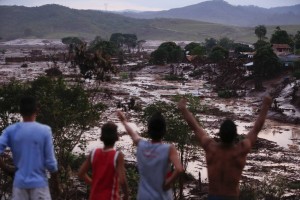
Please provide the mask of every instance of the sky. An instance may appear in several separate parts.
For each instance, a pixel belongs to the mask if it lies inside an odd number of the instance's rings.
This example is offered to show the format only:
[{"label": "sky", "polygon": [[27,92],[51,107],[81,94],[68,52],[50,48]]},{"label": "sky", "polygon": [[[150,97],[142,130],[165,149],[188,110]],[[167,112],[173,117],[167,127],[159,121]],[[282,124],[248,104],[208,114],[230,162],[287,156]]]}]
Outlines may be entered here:
[{"label": "sky", "polygon": [[[165,10],[182,7],[199,3],[208,0],[0,0],[0,5],[21,5],[30,7],[35,6],[39,6],[47,4],[58,4],[72,8],[79,9],[107,10],[111,11],[128,10],[152,11]],[[300,4],[300,0],[224,0],[228,3],[234,5],[253,5],[265,8],[284,6],[289,6],[293,5]]]}]

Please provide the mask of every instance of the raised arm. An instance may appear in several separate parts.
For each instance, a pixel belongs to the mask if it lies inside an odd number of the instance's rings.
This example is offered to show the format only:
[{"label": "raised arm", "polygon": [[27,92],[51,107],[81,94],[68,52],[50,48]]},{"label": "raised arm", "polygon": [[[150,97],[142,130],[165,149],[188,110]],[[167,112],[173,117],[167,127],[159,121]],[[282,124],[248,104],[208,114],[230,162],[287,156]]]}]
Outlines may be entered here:
[{"label": "raised arm", "polygon": [[123,200],[127,200],[129,196],[128,187],[126,176],[124,162],[124,156],[122,152],[119,152],[119,154],[117,160],[117,172],[119,177],[119,181],[122,191],[124,195],[123,196]]},{"label": "raised arm", "polygon": [[272,103],[272,98],[269,96],[265,96],[267,97],[264,97],[261,109],[253,127],[249,133],[247,135],[247,139],[249,139],[251,147],[253,146],[257,139],[258,134],[262,128],[264,124],[267,114],[268,111]]},{"label": "raised arm", "polygon": [[135,131],[128,125],[127,120],[124,114],[125,113],[120,112],[122,111],[117,111],[117,115],[119,119],[124,126],[128,134],[129,134],[133,141],[135,145],[137,145],[141,138],[137,132]]},{"label": "raised arm", "polygon": [[187,101],[185,98],[183,98],[179,101],[178,106],[178,107],[182,114],[184,119],[188,124],[190,127],[194,132],[200,143],[200,144],[204,149],[205,151],[208,147],[209,143],[213,141],[214,140],[209,137],[208,136],[205,131],[199,124],[191,112],[187,109],[186,105]]},{"label": "raised arm", "polygon": [[174,170],[172,173],[172,175],[165,180],[163,187],[164,190],[166,190],[170,189],[172,185],[178,176],[183,172],[183,168],[181,162],[180,162],[178,154],[176,149],[174,145],[171,145],[169,155],[169,159],[171,163],[172,163],[175,169]]}]

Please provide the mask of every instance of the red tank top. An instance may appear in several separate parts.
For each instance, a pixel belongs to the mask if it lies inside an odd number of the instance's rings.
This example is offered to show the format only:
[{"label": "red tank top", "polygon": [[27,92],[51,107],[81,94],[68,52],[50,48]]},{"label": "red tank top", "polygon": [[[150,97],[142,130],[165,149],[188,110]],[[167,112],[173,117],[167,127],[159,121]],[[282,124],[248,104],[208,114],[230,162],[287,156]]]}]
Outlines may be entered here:
[{"label": "red tank top", "polygon": [[117,151],[113,149],[105,151],[99,148],[93,151],[91,155],[92,171],[92,185],[90,195],[90,200],[119,200],[119,183],[118,176],[116,170],[116,164],[118,153]]}]

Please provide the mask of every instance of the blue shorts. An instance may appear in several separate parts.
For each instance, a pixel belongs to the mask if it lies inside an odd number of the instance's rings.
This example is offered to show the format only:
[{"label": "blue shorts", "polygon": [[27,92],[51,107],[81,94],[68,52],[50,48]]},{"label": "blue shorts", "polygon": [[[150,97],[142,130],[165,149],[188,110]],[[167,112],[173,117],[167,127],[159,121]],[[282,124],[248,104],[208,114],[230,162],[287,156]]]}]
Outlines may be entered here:
[{"label": "blue shorts", "polygon": [[49,190],[49,186],[41,188],[24,189],[13,187],[13,189],[12,200],[42,200],[51,200],[51,196]]}]

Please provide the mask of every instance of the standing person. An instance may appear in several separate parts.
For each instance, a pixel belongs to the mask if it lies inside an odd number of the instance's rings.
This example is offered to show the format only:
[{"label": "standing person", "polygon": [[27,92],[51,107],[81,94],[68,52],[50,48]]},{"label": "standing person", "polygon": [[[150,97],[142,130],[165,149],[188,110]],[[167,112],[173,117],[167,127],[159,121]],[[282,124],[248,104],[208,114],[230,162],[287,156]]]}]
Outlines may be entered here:
[{"label": "standing person", "polygon": [[[137,200],[168,200],[173,199],[172,194],[171,187],[174,182],[179,175],[179,174],[183,172],[183,168],[180,162],[177,151],[174,145],[166,144],[162,143],[162,139],[166,131],[166,123],[164,117],[159,113],[154,114],[150,119],[148,123],[148,133],[152,141],[143,140],[128,124],[125,116],[122,112],[118,111],[117,113],[118,117],[125,128],[127,132],[131,137],[134,143],[137,147],[137,161],[140,177],[138,189],[138,193]],[[170,174],[170,164],[174,165],[174,171]]]},{"label": "standing person", "polygon": [[[89,199],[92,200],[120,200],[119,189],[119,184],[120,184],[124,194],[123,199],[126,200],[128,199],[128,187],[126,179],[124,163],[124,157],[123,153],[114,149],[114,145],[118,138],[117,131],[117,127],[113,122],[108,122],[102,126],[101,131],[101,135],[100,139],[104,144],[104,148],[97,148],[93,150],[81,166],[78,174],[80,178],[84,180],[87,184],[91,185],[91,189]],[[92,178],[87,173],[90,167],[92,168]]]},{"label": "standing person", "polygon": [[262,128],[269,108],[272,102],[271,97],[265,97],[259,114],[252,129],[242,141],[236,142],[237,134],[236,126],[232,120],[225,120],[221,125],[219,135],[221,142],[218,143],[207,135],[190,111],[186,107],[187,100],[183,99],[178,103],[178,107],[183,115],[183,117],[194,132],[197,138],[205,152],[207,165],[209,185],[209,200],[236,200],[239,196],[239,182],[241,178],[242,171],[246,163],[246,157],[255,143],[257,139],[258,134]]},{"label": "standing person", "polygon": [[[50,171],[53,175],[54,180],[57,181],[57,163],[54,152],[51,129],[49,126],[36,122],[37,108],[37,103],[35,98],[28,96],[22,98],[20,102],[20,113],[23,119],[23,122],[14,123],[5,129],[0,137],[0,153],[2,154],[7,147],[10,147],[13,157],[13,161],[16,169],[13,184],[12,200],[32,200],[43,199],[47,200],[51,199],[46,172],[46,170]],[[58,187],[58,183],[54,184]]]}]

